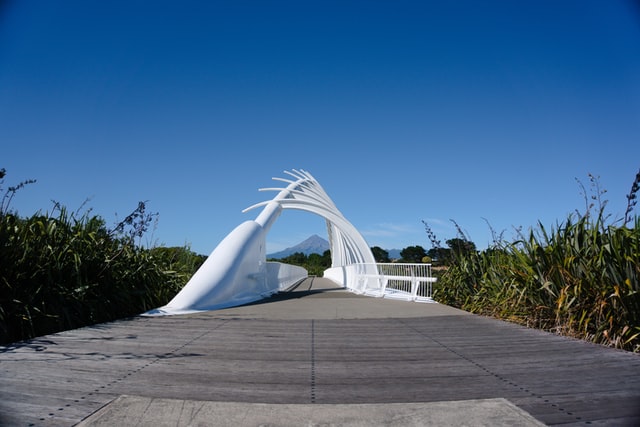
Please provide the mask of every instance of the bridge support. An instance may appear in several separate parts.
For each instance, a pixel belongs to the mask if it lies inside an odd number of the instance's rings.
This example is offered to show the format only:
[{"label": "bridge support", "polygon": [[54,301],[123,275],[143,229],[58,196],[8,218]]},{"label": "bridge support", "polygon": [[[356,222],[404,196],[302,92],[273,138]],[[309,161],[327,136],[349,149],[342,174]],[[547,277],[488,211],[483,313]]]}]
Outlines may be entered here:
[{"label": "bridge support", "polygon": [[[228,235],[214,250],[201,267],[178,294],[166,306],[144,313],[148,315],[166,315],[211,310],[244,304],[262,299],[288,287],[294,282],[308,276],[305,269],[285,264],[266,262],[265,244],[268,231],[284,209],[296,209],[320,215],[326,220],[331,252],[332,269],[356,263],[370,266],[371,274],[377,273],[374,257],[369,246],[359,232],[340,212],[322,187],[308,172],[302,170],[284,171],[294,179],[272,178],[287,183],[286,188],[265,188],[260,191],[277,190],[278,194],[273,199],[248,207],[244,212],[260,207],[264,208],[255,220],[242,223]],[[349,281],[330,277],[347,288]]]}]

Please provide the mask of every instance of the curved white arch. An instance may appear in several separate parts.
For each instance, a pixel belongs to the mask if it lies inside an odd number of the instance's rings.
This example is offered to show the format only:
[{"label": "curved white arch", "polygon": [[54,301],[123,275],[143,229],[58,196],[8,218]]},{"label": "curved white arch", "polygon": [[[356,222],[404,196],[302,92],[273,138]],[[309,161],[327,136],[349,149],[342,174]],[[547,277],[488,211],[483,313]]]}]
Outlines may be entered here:
[{"label": "curved white arch", "polygon": [[259,203],[243,210],[243,213],[261,206],[274,206],[270,209],[265,208],[255,221],[267,228],[271,226],[280,210],[276,210],[275,204],[281,209],[295,209],[314,213],[324,218],[327,222],[328,234],[332,259],[332,267],[344,266],[356,263],[375,263],[375,259],[366,241],[353,225],[344,217],[319,183],[309,172],[294,170],[290,172],[284,172],[298,179],[296,181],[274,178],[273,179],[290,183],[286,188],[264,188],[259,191],[279,191],[278,195],[272,200]]},{"label": "curved white arch", "polygon": [[[375,259],[366,241],[353,225],[343,216],[319,183],[308,172],[301,170],[284,171],[294,179],[272,178],[289,184],[284,188],[264,188],[259,191],[279,191],[275,198],[247,207],[244,212],[263,206],[262,210],[255,220],[242,223],[235,229],[218,245],[200,268],[183,288],[166,306],[150,311],[145,315],[167,315],[210,310],[234,306],[256,301],[284,289],[297,280],[307,277],[307,272],[303,268],[277,263],[267,263],[265,251],[266,234],[284,209],[296,209],[316,214],[326,219],[333,269],[359,263],[375,266]],[[348,281],[332,277],[346,286]]]}]

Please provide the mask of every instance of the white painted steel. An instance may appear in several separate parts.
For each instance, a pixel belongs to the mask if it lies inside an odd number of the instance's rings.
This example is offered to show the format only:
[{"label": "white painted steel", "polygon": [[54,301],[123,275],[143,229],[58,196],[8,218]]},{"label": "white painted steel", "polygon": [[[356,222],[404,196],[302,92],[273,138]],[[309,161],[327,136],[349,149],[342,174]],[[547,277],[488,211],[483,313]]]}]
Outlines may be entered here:
[{"label": "white painted steel", "polygon": [[362,236],[352,224],[345,218],[319,183],[311,174],[305,171],[292,170],[292,172],[284,171],[289,175],[297,179],[294,181],[281,178],[272,179],[288,183],[287,188],[264,188],[260,191],[279,191],[278,195],[272,200],[259,203],[245,209],[243,213],[261,206],[266,207],[255,221],[270,227],[275,219],[267,210],[273,211],[277,209],[276,205],[281,209],[293,209],[306,211],[319,215],[325,219],[327,226],[332,263],[332,267],[343,266],[358,263],[376,263],[370,248]]},{"label": "white painted steel", "polygon": [[[307,277],[308,273],[300,267],[280,265],[276,266],[266,262],[265,245],[267,233],[283,209],[297,209],[317,214],[326,219],[333,267],[347,266],[356,263],[364,265],[365,272],[377,273],[374,257],[367,243],[354,226],[343,216],[318,182],[307,172],[300,170],[284,171],[296,180],[273,178],[288,184],[286,188],[267,188],[260,191],[277,190],[278,194],[272,199],[249,207],[242,212],[259,207],[264,208],[255,220],[242,223],[225,237],[184,287],[166,306],[150,311],[145,315],[166,315],[211,310],[244,304],[262,299],[288,287],[297,281]],[[343,277],[342,284],[351,283],[350,277]]]},{"label": "white painted steel", "polygon": [[278,263],[267,263],[265,251],[265,231],[256,221],[246,221],[233,230],[214,250],[181,291],[165,306],[149,311],[145,315],[161,315],[182,314],[231,307],[257,301],[289,287],[294,283],[307,277],[307,271],[300,267]]},{"label": "white painted steel", "polygon": [[304,268],[289,264],[277,262],[266,262],[267,270],[267,283],[278,283],[278,290],[281,291],[287,290],[308,276],[308,272]]},{"label": "white painted steel", "polygon": [[437,279],[432,277],[431,264],[403,263],[378,263],[376,264],[355,264],[350,266],[348,275],[352,275],[349,288],[360,294],[380,297],[391,298],[422,302],[434,302],[432,298],[432,285]]}]

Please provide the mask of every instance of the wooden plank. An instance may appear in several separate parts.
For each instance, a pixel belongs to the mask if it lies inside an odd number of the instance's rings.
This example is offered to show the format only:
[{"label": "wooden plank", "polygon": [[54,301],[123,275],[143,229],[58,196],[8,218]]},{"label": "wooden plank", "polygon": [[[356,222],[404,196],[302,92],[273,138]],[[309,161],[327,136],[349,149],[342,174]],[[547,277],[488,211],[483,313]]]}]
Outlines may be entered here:
[{"label": "wooden plank", "polygon": [[[155,318],[140,317],[69,331],[0,349],[0,423],[16,424],[19,419],[34,425],[73,425],[119,395],[229,402],[282,403],[388,403],[456,401],[472,399],[506,398],[546,424],[571,425],[588,422],[604,425],[639,421],[640,413],[640,356],[554,335],[479,316],[464,314],[435,305],[434,313],[415,316],[399,312],[397,316],[374,317],[378,307],[392,312],[409,304],[364,297],[344,297],[345,292],[316,293],[308,288],[295,299],[275,298],[268,304],[297,304],[298,317],[290,319],[271,318],[274,306],[251,305],[251,318],[234,316],[234,310]],[[344,301],[353,301],[354,310],[363,309],[371,318],[329,319],[322,311]],[[247,306],[235,312],[247,317]]]}]

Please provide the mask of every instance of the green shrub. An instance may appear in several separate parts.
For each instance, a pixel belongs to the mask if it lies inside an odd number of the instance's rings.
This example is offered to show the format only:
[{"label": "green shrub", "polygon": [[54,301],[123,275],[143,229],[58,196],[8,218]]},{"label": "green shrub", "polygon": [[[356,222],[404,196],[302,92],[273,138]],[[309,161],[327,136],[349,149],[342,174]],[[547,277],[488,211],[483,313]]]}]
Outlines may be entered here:
[{"label": "green shrub", "polygon": [[[0,343],[8,343],[59,331],[136,315],[167,303],[184,285],[202,262],[202,258],[186,249],[146,249],[135,243],[143,235],[155,215],[146,213],[144,202],[113,229],[108,229],[101,217],[70,212],[56,203],[52,214],[36,214],[25,219],[8,210],[9,202],[18,187],[9,187],[0,207]],[[179,257],[168,257],[167,253],[179,254]],[[2,169],[0,179],[5,176]]]},{"label": "green shrub", "polygon": [[[608,224],[604,209],[606,202],[601,202],[595,218],[590,213],[593,203],[584,215],[572,215],[564,222],[549,230],[541,224],[514,242],[497,242],[493,247],[481,252],[471,252],[458,257],[441,276],[434,296],[437,300],[472,312],[496,317],[626,350],[640,352],[640,220],[629,215],[633,206],[640,179],[639,173],[628,197],[629,203],[624,221]],[[592,199],[599,201],[600,190]]]}]

